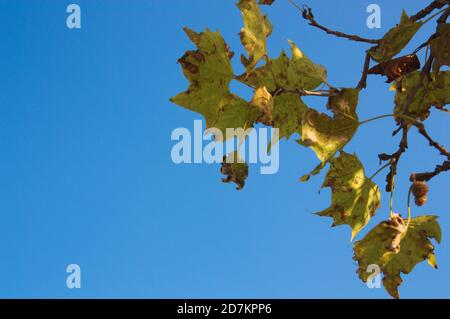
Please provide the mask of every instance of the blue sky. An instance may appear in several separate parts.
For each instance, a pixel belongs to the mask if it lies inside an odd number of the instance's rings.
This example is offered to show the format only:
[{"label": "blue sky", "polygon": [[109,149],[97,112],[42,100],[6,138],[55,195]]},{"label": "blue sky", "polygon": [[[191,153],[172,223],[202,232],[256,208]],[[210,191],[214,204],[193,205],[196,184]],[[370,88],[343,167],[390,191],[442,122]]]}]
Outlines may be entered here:
[{"label": "blue sky", "polygon": [[[331,220],[312,215],[328,206],[331,200],[329,190],[318,191],[324,177],[324,172],[304,185],[296,180],[318,163],[314,153],[291,140],[280,143],[280,169],[277,175],[260,175],[258,165],[251,165],[246,188],[240,192],[220,182],[219,165],[175,165],[171,160],[171,131],[178,127],[193,128],[193,121],[201,116],[169,103],[169,98],[188,87],[176,60],[193,47],[181,29],[184,25],[199,31],[206,27],[219,30],[235,52],[242,53],[237,34],[242,25],[241,17],[233,1],[179,0],[170,1],[78,0],[82,13],[82,30],[69,30],[65,25],[67,0],[0,0],[0,217],[0,297],[39,297],[212,298],[217,297],[314,298],[387,298],[385,289],[369,289],[358,279],[347,226],[330,229]],[[354,86],[358,82],[367,45],[334,38],[308,26],[287,1],[280,0],[266,11],[276,27],[268,45],[270,56],[277,56],[290,37],[313,61],[327,66],[329,82],[340,87]],[[437,272],[423,262],[405,280],[399,291],[404,298],[450,297],[450,248],[447,235],[450,229],[448,202],[448,176],[439,176],[432,181],[429,202],[422,208],[414,207],[413,214],[439,214],[444,240],[436,249],[439,266]],[[366,7],[374,1],[308,1],[318,19],[327,26],[373,38],[379,37],[398,21],[403,7],[411,14],[417,12],[424,2],[376,0],[382,10],[382,29],[368,29]],[[362,126],[345,151],[358,153],[369,175],[378,169],[377,153],[396,151],[399,137],[392,138],[393,120],[388,118]],[[409,151],[401,160],[395,204],[396,211],[405,211],[410,172],[429,170],[442,160],[413,129]],[[368,89],[362,93],[358,111],[361,120],[392,112],[393,97],[382,77],[369,77]],[[446,115],[433,112],[427,124],[430,135],[445,145],[450,143]],[[66,288],[66,265],[78,263],[82,271],[82,289]],[[418,32],[418,37],[404,52],[410,52],[430,34],[435,25],[433,21]],[[382,193],[383,205],[371,225],[385,219],[388,213],[388,194]],[[308,98],[309,105],[323,110],[323,100]],[[252,94],[235,84],[233,90],[247,98]],[[383,187],[385,174],[379,174],[375,181]],[[233,62],[238,73],[243,70],[236,57]]]}]

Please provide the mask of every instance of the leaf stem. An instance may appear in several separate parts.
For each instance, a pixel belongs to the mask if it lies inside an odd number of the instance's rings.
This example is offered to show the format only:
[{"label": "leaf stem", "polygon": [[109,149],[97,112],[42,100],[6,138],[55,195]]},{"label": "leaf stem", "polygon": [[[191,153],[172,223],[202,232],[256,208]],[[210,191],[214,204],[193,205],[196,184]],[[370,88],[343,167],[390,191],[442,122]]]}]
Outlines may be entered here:
[{"label": "leaf stem", "polygon": [[[390,200],[390,215],[389,213],[390,219],[393,217],[393,201],[394,193],[395,185],[394,187],[395,179],[395,174],[391,174],[391,183]],[[395,163],[391,165],[396,165],[396,163]]]},{"label": "leaf stem", "polygon": [[[378,116],[359,122],[356,122],[356,123],[350,126],[348,126],[331,131],[333,133],[335,133],[347,130],[354,127],[358,127],[361,125],[380,119],[390,117],[399,117],[414,121],[416,121],[416,120],[406,115],[400,114],[386,114]],[[349,117],[352,119],[354,118]]]},{"label": "leaf stem", "polygon": [[373,174],[369,177],[370,180],[374,180],[372,179],[374,178],[382,171],[386,168],[392,164],[388,163],[386,164],[381,167]]},{"label": "leaf stem", "polygon": [[411,220],[411,207],[410,202],[412,190],[413,186],[411,185],[408,192],[407,203],[407,213],[408,217],[406,227],[407,229],[409,225]]},{"label": "leaf stem", "polygon": [[376,120],[388,117],[394,117],[397,115],[395,114],[384,114],[386,115],[375,116],[377,117],[370,118],[366,120],[359,122],[358,125],[362,125]]},{"label": "leaf stem", "polygon": [[422,22],[424,24],[431,20],[435,17],[441,13],[445,12],[448,9],[444,8],[446,9],[443,9],[437,12]]}]

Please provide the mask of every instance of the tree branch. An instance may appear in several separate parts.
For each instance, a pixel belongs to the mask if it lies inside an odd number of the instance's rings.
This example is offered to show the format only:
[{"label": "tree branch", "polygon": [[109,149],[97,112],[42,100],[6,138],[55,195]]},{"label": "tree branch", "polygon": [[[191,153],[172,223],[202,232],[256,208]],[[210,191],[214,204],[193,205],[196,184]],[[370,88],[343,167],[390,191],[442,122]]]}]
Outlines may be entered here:
[{"label": "tree branch", "polygon": [[379,44],[380,40],[376,39],[369,39],[361,37],[357,35],[352,35],[337,31],[332,30],[318,23],[314,18],[311,8],[304,6],[301,8],[292,0],[287,0],[301,12],[304,19],[308,20],[310,25],[320,29],[324,31],[328,34],[333,35],[337,37],[346,38],[349,40],[374,44]]},{"label": "tree branch", "polygon": [[390,155],[384,153],[378,155],[380,161],[389,161],[390,165],[390,171],[386,178],[386,191],[391,193],[394,188],[393,182],[394,178],[397,173],[397,166],[400,159],[402,155],[408,147],[408,128],[405,124],[402,127],[402,138],[399,145],[399,149],[394,153]]},{"label": "tree branch", "polygon": [[[438,25],[446,23],[446,21],[450,14],[450,6],[439,18],[437,21],[437,23]],[[450,1],[447,2],[450,4]]]},{"label": "tree branch", "polygon": [[446,0],[435,0],[426,7],[418,12],[414,15],[410,16],[410,18],[412,21],[416,21],[421,19],[425,17],[430,14],[430,13],[436,9],[440,9],[441,8],[445,5],[450,3],[450,1]]},{"label": "tree branch", "polygon": [[424,136],[428,141],[430,146],[434,147],[435,148],[439,151],[441,155],[446,156],[450,161],[450,154],[446,149],[446,148],[441,145],[430,137],[427,132],[423,123],[419,123],[417,122],[413,124],[417,127],[417,128],[420,134]]},{"label": "tree branch", "polygon": [[370,61],[371,57],[369,53],[370,52],[366,52],[365,61],[361,78],[356,88],[357,89],[361,89],[366,88],[368,73],[368,72],[370,65]]},{"label": "tree branch", "polygon": [[426,182],[430,180],[434,177],[438,175],[443,172],[449,171],[450,169],[450,161],[446,161],[442,164],[436,166],[434,171],[430,172],[416,173],[411,174],[410,179],[410,181],[414,182],[415,181],[421,181]]}]

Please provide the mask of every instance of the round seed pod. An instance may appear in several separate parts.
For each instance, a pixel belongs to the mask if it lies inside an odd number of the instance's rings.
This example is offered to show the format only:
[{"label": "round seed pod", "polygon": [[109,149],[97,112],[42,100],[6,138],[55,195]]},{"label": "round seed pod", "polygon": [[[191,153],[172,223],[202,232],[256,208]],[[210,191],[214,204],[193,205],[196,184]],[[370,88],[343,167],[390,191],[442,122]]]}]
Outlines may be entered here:
[{"label": "round seed pod", "polygon": [[415,181],[412,186],[412,192],[415,198],[415,202],[417,206],[422,206],[426,203],[429,190],[429,188],[426,182],[419,181]]}]

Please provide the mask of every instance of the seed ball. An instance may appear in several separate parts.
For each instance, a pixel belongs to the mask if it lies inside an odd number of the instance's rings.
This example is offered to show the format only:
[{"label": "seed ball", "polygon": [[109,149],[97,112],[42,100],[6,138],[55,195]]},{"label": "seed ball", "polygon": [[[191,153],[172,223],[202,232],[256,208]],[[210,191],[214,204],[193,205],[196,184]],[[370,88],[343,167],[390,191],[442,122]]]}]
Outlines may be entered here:
[{"label": "seed ball", "polygon": [[413,193],[415,197],[420,197],[427,196],[429,189],[428,185],[424,182],[419,181],[415,181],[412,186],[412,193]]},{"label": "seed ball", "polygon": [[429,189],[428,185],[424,182],[420,181],[415,181],[412,186],[412,192],[415,198],[415,202],[417,206],[422,206],[426,203],[429,190]]}]

